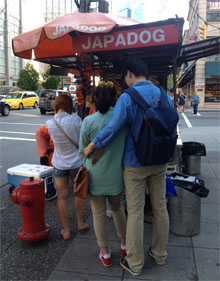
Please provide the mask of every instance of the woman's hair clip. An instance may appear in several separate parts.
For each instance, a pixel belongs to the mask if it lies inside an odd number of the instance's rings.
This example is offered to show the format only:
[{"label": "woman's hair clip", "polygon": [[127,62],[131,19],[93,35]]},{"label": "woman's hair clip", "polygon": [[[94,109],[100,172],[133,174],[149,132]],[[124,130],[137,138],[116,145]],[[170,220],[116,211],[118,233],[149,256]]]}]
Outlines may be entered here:
[{"label": "woman's hair clip", "polygon": [[114,83],[110,81],[99,81],[98,86],[99,87],[103,88],[104,86],[109,88],[113,88],[114,87]]}]

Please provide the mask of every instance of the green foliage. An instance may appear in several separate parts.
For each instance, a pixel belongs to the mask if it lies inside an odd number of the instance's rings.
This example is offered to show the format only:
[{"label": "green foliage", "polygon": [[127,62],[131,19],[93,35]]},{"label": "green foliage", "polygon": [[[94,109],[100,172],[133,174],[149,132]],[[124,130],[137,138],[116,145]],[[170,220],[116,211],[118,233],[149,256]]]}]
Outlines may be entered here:
[{"label": "green foliage", "polygon": [[38,89],[39,83],[38,85],[39,79],[39,73],[36,71],[31,63],[27,63],[24,69],[19,72],[19,78],[17,84],[17,86],[23,90],[35,91]]},{"label": "green foliage", "polygon": [[61,80],[59,76],[50,76],[50,68],[48,68],[46,72],[43,75],[43,79],[42,86],[46,89],[58,89],[58,88],[60,84]]},{"label": "green foliage", "polygon": [[169,89],[173,88],[173,74],[169,74],[167,78],[167,88]]}]

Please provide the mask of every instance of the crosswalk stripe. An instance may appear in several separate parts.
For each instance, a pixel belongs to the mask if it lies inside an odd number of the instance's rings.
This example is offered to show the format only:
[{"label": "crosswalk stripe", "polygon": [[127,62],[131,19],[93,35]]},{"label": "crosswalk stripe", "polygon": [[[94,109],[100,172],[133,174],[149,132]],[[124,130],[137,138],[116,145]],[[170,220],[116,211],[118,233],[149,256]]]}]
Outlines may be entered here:
[{"label": "crosswalk stripe", "polygon": [[34,139],[22,138],[8,137],[4,137],[0,136],[0,140],[4,140],[4,139],[8,140],[6,139],[10,140],[14,140],[25,141],[29,141],[36,142],[36,140]]},{"label": "crosswalk stripe", "polygon": [[188,128],[192,128],[193,127],[189,120],[184,113],[181,113],[182,117],[184,118],[185,122],[188,127]]},{"label": "crosswalk stripe", "polygon": [[13,122],[15,123],[11,122],[0,122],[0,124],[15,125],[23,125],[38,126],[42,126],[46,124],[42,124],[30,123],[17,123]]},{"label": "crosswalk stripe", "polygon": [[4,133],[13,134],[22,134],[31,135],[35,135],[35,133],[21,132],[7,131],[0,131],[0,133]]}]

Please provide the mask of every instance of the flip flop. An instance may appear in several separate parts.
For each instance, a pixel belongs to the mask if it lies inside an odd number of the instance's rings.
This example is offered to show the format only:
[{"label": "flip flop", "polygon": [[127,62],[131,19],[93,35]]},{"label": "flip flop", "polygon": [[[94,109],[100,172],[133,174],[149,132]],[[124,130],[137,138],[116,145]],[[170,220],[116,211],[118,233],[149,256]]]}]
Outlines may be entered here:
[{"label": "flip flop", "polygon": [[71,237],[70,236],[66,238],[64,238],[64,230],[61,230],[61,234],[63,238],[63,240],[69,240]]},{"label": "flip flop", "polygon": [[86,224],[85,227],[84,227],[80,229],[78,229],[78,232],[81,234],[87,231],[87,229],[88,231],[90,227],[88,227],[90,226]]}]

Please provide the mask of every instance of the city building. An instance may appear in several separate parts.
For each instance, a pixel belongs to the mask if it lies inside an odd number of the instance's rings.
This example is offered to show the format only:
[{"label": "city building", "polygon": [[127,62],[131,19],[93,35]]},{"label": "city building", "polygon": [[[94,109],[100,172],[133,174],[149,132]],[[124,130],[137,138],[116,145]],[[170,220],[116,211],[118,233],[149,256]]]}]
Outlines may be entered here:
[{"label": "city building", "polygon": [[[143,22],[144,1],[136,0],[127,0],[124,4],[117,9],[117,14],[123,16],[131,18],[136,20],[140,22]],[[119,3],[118,3],[119,5],[121,4]]]},{"label": "city building", "polygon": [[22,0],[11,0],[9,1],[5,0],[0,1],[0,86],[16,86],[19,71],[22,69],[24,64],[22,59],[13,55],[12,46],[11,42],[12,38],[21,33],[23,29],[22,20]]},{"label": "city building", "polygon": [[[18,79],[19,71],[24,68],[28,60],[22,59],[18,57],[14,56],[11,43],[13,38],[22,33],[36,28],[63,15],[75,12],[77,9],[74,0],[40,0],[36,1],[32,0],[27,1],[21,0],[2,0],[0,3],[0,87],[5,86],[16,86]],[[46,71],[47,65],[35,61],[31,61],[37,71],[42,74]],[[62,81],[64,85],[72,84],[69,77],[63,77]]]},{"label": "city building", "polygon": [[48,22],[49,22],[57,18],[65,15],[73,13],[78,10],[77,9],[76,5],[74,1],[75,0],[44,0],[45,4],[44,19],[45,23]]},{"label": "city building", "polygon": [[[183,71],[182,75],[179,79],[179,87],[187,96],[188,105],[190,102],[190,97],[194,91],[200,96],[200,108],[220,108],[220,52],[218,54],[193,61],[183,65],[182,70]],[[188,19],[189,25],[189,30],[185,31],[183,40],[183,44],[191,43],[217,36],[220,36],[220,0],[190,0],[189,5]]]}]

